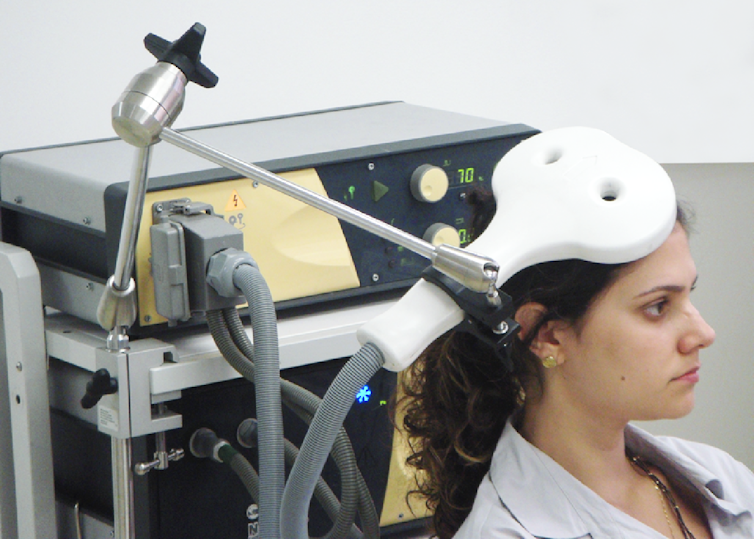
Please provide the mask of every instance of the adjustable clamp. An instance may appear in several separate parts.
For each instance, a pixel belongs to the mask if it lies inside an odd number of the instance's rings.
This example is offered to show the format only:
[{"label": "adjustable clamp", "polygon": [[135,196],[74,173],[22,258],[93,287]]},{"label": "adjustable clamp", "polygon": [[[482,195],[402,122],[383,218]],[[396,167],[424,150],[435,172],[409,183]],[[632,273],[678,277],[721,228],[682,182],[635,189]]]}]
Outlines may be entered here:
[{"label": "adjustable clamp", "polygon": [[465,319],[453,329],[470,333],[492,348],[509,372],[513,372],[513,364],[509,352],[509,344],[521,328],[514,318],[515,312],[511,297],[497,289],[494,297],[470,290],[431,266],[422,271],[422,278],[443,290],[465,313]]}]

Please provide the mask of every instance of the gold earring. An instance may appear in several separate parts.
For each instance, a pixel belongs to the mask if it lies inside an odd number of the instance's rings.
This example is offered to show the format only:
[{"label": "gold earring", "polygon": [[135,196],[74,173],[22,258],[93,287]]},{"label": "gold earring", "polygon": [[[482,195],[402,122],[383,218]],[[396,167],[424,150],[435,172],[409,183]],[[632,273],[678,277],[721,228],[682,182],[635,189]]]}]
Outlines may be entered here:
[{"label": "gold earring", "polygon": [[556,366],[557,366],[557,360],[551,355],[541,359],[542,363],[542,364],[546,369],[550,369]]}]

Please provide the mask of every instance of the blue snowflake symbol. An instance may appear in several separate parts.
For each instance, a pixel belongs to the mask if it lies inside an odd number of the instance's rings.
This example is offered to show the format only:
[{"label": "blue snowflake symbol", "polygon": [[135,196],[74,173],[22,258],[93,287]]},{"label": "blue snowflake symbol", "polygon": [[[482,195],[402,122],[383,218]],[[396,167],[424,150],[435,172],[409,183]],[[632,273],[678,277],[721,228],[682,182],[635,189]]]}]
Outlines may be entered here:
[{"label": "blue snowflake symbol", "polygon": [[356,396],[356,398],[359,403],[363,403],[369,401],[372,392],[371,391],[367,385],[364,385],[358,392]]}]

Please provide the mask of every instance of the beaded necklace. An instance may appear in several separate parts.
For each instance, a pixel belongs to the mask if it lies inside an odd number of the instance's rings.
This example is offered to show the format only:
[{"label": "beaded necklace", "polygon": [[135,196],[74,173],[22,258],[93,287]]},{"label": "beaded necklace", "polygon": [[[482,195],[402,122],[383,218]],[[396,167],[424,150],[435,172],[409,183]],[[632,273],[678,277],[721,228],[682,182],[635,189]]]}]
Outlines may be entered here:
[{"label": "beaded necklace", "polygon": [[679,507],[670,489],[663,483],[661,479],[650,470],[648,465],[639,456],[635,456],[628,455],[629,461],[654,482],[657,491],[662,505],[664,515],[670,531],[671,537],[675,539],[675,535],[667,509],[668,504],[672,508],[684,539],[695,539],[694,535],[690,531],[684,521]]}]

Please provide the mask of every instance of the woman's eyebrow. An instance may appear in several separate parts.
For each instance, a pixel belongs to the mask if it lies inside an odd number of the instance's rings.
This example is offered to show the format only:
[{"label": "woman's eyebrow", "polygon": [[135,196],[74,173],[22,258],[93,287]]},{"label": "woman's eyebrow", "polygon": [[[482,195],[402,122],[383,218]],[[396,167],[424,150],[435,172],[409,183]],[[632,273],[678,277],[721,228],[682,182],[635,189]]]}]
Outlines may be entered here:
[{"label": "woman's eyebrow", "polygon": [[[683,285],[659,285],[641,293],[635,297],[638,298],[646,296],[660,291],[678,293],[683,291],[687,288]],[[695,287],[697,282],[698,276],[694,278],[694,280],[690,288],[692,291]]]}]

